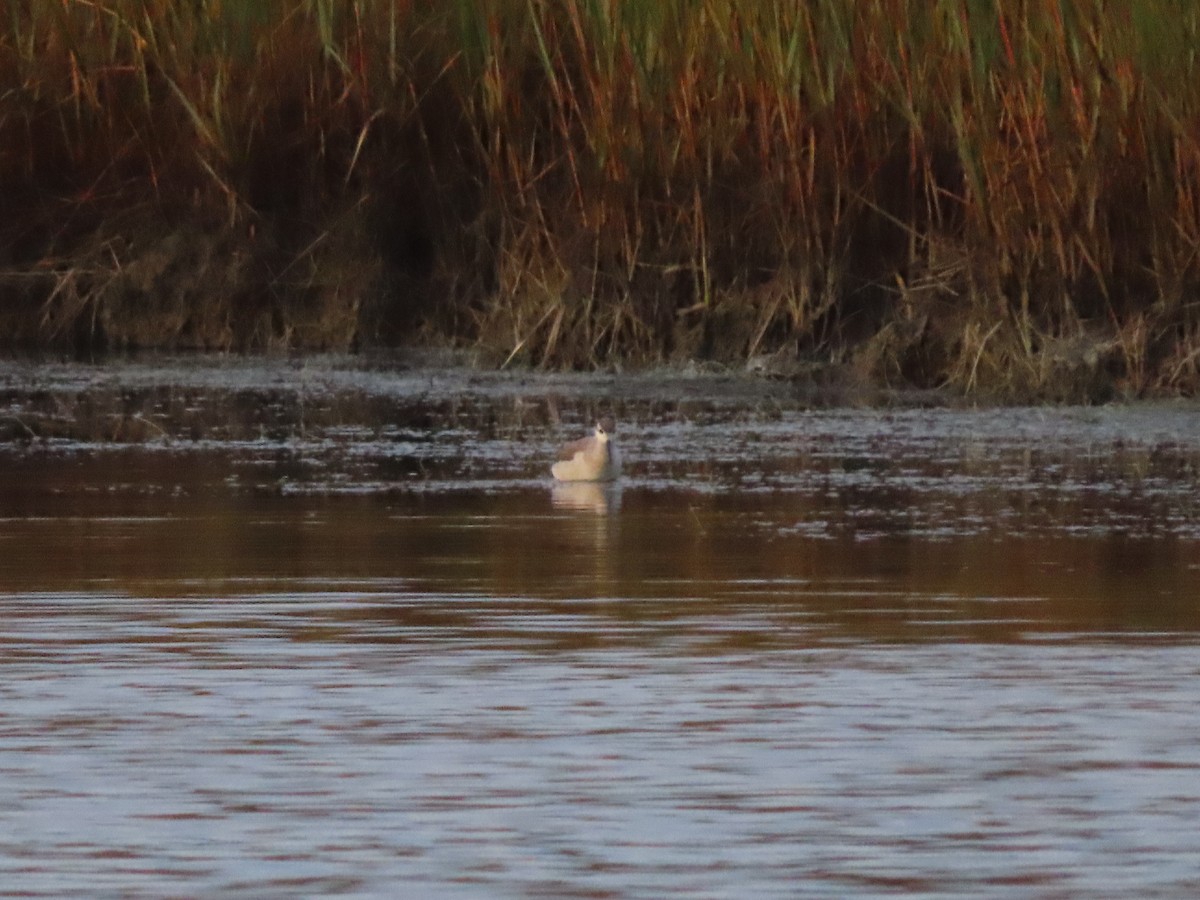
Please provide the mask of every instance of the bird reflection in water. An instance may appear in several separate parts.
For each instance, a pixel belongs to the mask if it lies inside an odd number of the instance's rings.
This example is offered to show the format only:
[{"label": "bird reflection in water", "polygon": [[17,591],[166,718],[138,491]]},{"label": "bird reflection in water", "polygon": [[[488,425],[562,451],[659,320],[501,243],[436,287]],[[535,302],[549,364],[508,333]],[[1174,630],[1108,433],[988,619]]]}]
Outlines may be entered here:
[{"label": "bird reflection in water", "polygon": [[605,483],[581,481],[577,482],[557,482],[552,486],[551,497],[553,505],[556,509],[590,512],[600,515],[606,515],[619,512],[621,501],[621,490],[619,486]]}]

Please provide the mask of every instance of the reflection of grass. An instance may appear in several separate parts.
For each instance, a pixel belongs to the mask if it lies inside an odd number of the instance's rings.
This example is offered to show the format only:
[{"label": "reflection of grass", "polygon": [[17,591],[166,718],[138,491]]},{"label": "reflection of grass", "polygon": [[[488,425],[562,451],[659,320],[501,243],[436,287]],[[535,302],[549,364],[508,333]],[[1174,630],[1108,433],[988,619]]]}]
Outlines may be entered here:
[{"label": "reflection of grass", "polygon": [[1200,317],[1190,298],[1200,280],[1200,146],[1192,126],[1200,96],[1193,50],[1200,32],[1200,11],[1186,4],[1031,1],[1021,6],[957,0],[777,4],[706,0],[402,4],[386,0],[245,0],[184,4],[153,0],[28,0],[0,24],[0,185],[8,213],[0,227],[4,329],[23,340],[221,346],[319,346],[411,336],[414,327],[492,347],[501,359],[565,366],[676,356],[742,357],[785,349],[820,359],[854,357],[867,378],[1026,395],[1098,396],[1110,391],[1194,390],[1200,377]]}]

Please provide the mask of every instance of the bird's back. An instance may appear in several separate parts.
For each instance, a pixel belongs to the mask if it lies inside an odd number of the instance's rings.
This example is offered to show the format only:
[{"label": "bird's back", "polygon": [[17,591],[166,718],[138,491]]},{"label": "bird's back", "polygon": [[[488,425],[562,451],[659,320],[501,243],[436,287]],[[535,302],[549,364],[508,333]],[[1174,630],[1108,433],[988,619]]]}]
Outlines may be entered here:
[{"label": "bird's back", "polygon": [[611,441],[602,441],[593,436],[570,442],[561,448],[558,461],[552,467],[552,475],[559,481],[594,481],[611,480],[617,476],[619,469],[616,454],[616,450]]}]

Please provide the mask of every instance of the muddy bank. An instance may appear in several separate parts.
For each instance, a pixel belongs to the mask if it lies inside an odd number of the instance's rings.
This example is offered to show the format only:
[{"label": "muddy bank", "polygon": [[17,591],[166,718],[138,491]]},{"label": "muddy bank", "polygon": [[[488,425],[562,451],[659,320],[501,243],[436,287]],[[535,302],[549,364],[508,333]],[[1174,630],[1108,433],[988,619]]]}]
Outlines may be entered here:
[{"label": "muddy bank", "polygon": [[472,429],[527,426],[545,429],[562,423],[563,412],[573,421],[582,407],[585,420],[606,410],[620,413],[634,406],[647,412],[691,416],[722,410],[769,415],[773,411],[848,405],[907,407],[949,402],[954,398],[935,392],[875,390],[831,372],[799,378],[778,378],[717,366],[660,367],[636,373],[561,373],[506,371],[480,366],[474,353],[413,349],[359,354],[324,354],[305,356],[156,355],[114,356],[89,364],[30,356],[0,360],[0,442],[43,444],[61,442],[112,444],[285,440],[320,434],[343,427],[425,429],[455,424]]},{"label": "muddy bank", "polygon": [[[950,391],[879,389],[834,366],[777,376],[757,370],[709,365],[665,366],[627,372],[562,372],[502,371],[477,365],[473,353],[412,349],[353,354],[269,355],[185,354],[113,355],[88,363],[41,355],[0,358],[0,442],[44,446],[247,442],[321,439],[342,429],[423,431],[459,427],[475,432],[532,429],[540,434],[580,428],[606,412],[640,419],[774,421],[780,416],[834,409],[870,409],[879,415],[924,409],[975,408]],[[1112,413],[1077,407],[1062,413],[1089,422],[1144,409],[1157,435],[1162,425],[1192,429],[1195,408],[1190,400],[1165,404],[1111,405]],[[1043,414],[994,408],[995,417],[1042,421]]]}]

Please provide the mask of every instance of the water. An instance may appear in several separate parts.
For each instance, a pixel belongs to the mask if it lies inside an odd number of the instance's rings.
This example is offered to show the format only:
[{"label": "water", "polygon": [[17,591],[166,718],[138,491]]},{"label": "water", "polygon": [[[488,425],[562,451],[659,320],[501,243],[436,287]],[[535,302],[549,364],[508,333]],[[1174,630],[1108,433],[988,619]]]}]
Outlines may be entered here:
[{"label": "water", "polygon": [[[1199,407],[1193,404],[1058,410],[821,409],[786,385],[699,377],[488,376],[357,361],[154,360],[109,367],[0,363],[0,885],[30,896],[884,896],[1192,896],[1200,891],[1200,603]],[[553,488],[544,474],[558,439],[577,435],[600,408],[615,410],[628,474],[615,489]]]}]

